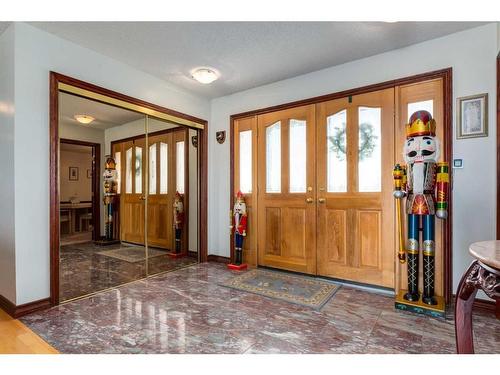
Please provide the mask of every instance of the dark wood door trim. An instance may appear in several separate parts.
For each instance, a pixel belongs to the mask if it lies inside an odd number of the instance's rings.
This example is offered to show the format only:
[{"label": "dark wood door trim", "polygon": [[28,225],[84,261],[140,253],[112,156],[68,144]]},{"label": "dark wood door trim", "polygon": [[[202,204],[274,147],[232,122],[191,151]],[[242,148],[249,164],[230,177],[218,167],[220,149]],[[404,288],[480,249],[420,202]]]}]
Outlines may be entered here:
[{"label": "dark wood door trim", "polygon": [[60,138],[60,143],[71,144],[76,145],[87,146],[91,148],[92,152],[93,161],[94,161],[92,169],[92,194],[93,192],[92,201],[93,229],[93,240],[98,240],[100,236],[100,176],[100,165],[101,147],[99,143],[95,143],[77,140],[69,139],[64,139]]},{"label": "dark wood door trim", "polygon": [[497,137],[496,141],[497,153],[497,193],[496,216],[496,239],[499,240],[500,238],[500,189],[498,189],[500,182],[500,119],[500,54],[498,54],[496,62],[496,111],[496,121]]},{"label": "dark wood door trim", "polygon": [[50,224],[49,228],[50,244],[50,302],[52,306],[59,304],[59,247],[60,243],[59,230],[59,189],[58,185],[59,167],[59,90],[59,84],[63,83],[123,101],[187,120],[203,125],[204,129],[197,129],[200,137],[198,157],[200,166],[199,193],[199,257],[201,262],[207,262],[207,230],[208,206],[207,202],[208,194],[208,159],[207,155],[208,145],[208,121],[132,97],[55,72],[50,72],[49,81],[49,151],[49,162]]},{"label": "dark wood door trim", "polygon": [[[429,72],[361,87],[351,89],[329,94],[273,106],[235,114],[230,116],[230,207],[233,203],[234,199],[234,126],[235,120],[305,105],[315,104],[336,99],[347,97],[394,87],[436,79],[443,79],[444,119],[444,160],[451,162],[452,158],[453,137],[452,118],[452,67]],[[451,303],[452,291],[452,200],[452,195],[450,192],[449,207],[449,216],[444,225],[444,236],[443,240],[444,254],[444,297],[447,304]],[[234,247],[232,239],[230,245],[230,255],[231,261],[234,261]],[[500,179],[500,151],[499,153],[498,174]],[[497,220],[497,227],[500,232],[499,220]],[[499,201],[498,205],[500,206],[500,190],[498,193]],[[500,132],[496,132],[498,137],[500,143]]]},{"label": "dark wood door trim", "polygon": [[[114,145],[120,143],[124,142],[133,141],[145,138],[145,134],[140,134],[142,135],[138,135],[114,140],[110,143],[112,149]],[[179,126],[179,127],[172,128],[158,131],[154,132],[148,133],[148,137],[150,137],[167,134],[171,132],[179,131],[179,130],[183,128],[183,126]]]}]

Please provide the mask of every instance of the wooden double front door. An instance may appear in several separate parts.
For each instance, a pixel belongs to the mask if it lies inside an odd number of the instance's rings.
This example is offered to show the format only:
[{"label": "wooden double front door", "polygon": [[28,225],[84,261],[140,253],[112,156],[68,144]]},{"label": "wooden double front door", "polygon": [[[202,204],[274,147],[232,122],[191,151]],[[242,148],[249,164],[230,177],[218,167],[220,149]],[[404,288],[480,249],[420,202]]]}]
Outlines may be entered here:
[{"label": "wooden double front door", "polygon": [[[406,265],[396,267],[397,239],[395,203],[392,194],[393,187],[392,170],[395,163],[402,163],[402,147],[406,138],[405,126],[411,114],[418,110],[428,110],[436,121],[438,138],[443,139],[440,153],[444,154],[443,80],[439,78],[303,106],[234,119],[233,135],[234,159],[233,191],[241,190],[247,203],[248,221],[247,235],[243,247],[244,261],[252,265],[265,266],[393,288],[397,291],[406,285]],[[443,232],[442,223],[436,223],[436,293],[442,296]]]},{"label": "wooden double front door", "polygon": [[258,172],[257,184],[258,194],[258,263],[261,265],[391,287],[394,281],[394,259],[392,207],[392,186],[391,167],[394,160],[394,88],[385,90],[266,114],[257,117],[258,139],[258,156]]}]

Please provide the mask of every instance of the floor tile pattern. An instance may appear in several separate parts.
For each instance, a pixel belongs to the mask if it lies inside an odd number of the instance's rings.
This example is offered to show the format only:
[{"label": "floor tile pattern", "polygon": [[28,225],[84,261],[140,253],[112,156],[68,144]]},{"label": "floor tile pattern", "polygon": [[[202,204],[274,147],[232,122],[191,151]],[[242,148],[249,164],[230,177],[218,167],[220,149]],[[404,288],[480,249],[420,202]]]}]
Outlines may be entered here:
[{"label": "floor tile pattern", "polygon": [[[217,263],[205,263],[166,273],[130,284],[87,298],[71,302],[46,311],[27,316],[21,320],[62,353],[455,353],[454,324],[451,315],[445,319],[438,319],[395,310],[393,298],[344,286],[335,295],[320,311],[274,299],[218,286],[235,274]],[[476,353],[500,353],[500,323],[491,315],[478,312],[473,315]]]},{"label": "floor tile pattern", "polygon": [[101,252],[120,248],[124,246],[120,244],[105,246],[98,246],[90,242],[61,246],[60,255],[60,301],[66,301],[80,296],[125,284],[145,277],[147,271],[149,275],[180,268],[197,263],[197,259],[193,257],[175,258],[168,257],[167,255],[154,257],[148,260],[148,270],[146,270],[146,261],[131,262],[100,254]]}]

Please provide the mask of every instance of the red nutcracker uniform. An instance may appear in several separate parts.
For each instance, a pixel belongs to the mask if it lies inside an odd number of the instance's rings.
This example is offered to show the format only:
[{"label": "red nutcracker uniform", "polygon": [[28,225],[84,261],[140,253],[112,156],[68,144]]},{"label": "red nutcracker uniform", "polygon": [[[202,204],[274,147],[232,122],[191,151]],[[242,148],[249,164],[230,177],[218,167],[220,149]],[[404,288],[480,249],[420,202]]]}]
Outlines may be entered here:
[{"label": "red nutcracker uniform", "polygon": [[242,265],[242,252],[243,240],[246,235],[247,225],[247,220],[246,205],[241,191],[238,191],[235,204],[233,209],[232,222],[230,227],[233,232],[234,236],[235,254],[235,265]]},{"label": "red nutcracker uniform", "polygon": [[182,232],[184,221],[184,212],[183,199],[182,195],[177,191],[174,198],[173,209],[173,225],[175,232],[175,252],[176,254],[180,253],[181,249],[181,244]]},{"label": "red nutcracker uniform", "polygon": [[[398,212],[400,204],[399,200],[406,197],[406,206],[408,233],[408,239],[404,250],[401,220],[399,215],[398,220],[400,235],[400,249],[398,257],[401,263],[408,259],[408,291],[403,298],[409,301],[418,301],[420,297],[418,286],[419,264],[419,249],[423,249],[423,284],[424,288],[422,302],[429,305],[437,305],[434,295],[435,241],[435,215],[440,219],[447,219],[447,199],[449,178],[448,171],[448,162],[437,162],[439,155],[439,142],[435,135],[436,124],[430,113],[426,111],[418,111],[413,113],[406,128],[407,138],[404,148],[404,157],[407,167],[397,164],[394,169],[394,196],[398,201]],[[420,242],[420,231],[422,231],[422,246]]]}]

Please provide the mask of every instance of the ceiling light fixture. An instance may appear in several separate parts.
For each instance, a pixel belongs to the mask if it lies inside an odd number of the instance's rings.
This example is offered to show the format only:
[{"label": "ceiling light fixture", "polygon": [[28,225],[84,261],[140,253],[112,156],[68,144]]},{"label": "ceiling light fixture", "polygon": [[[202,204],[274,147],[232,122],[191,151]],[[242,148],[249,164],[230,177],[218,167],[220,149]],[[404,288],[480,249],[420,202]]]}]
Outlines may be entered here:
[{"label": "ceiling light fixture", "polygon": [[94,122],[95,118],[91,116],[85,115],[75,115],[74,118],[79,122],[83,124],[90,124],[93,120]]},{"label": "ceiling light fixture", "polygon": [[209,68],[199,68],[191,72],[191,74],[192,78],[199,82],[203,84],[209,84],[213,82],[219,78],[219,74],[213,69]]}]

